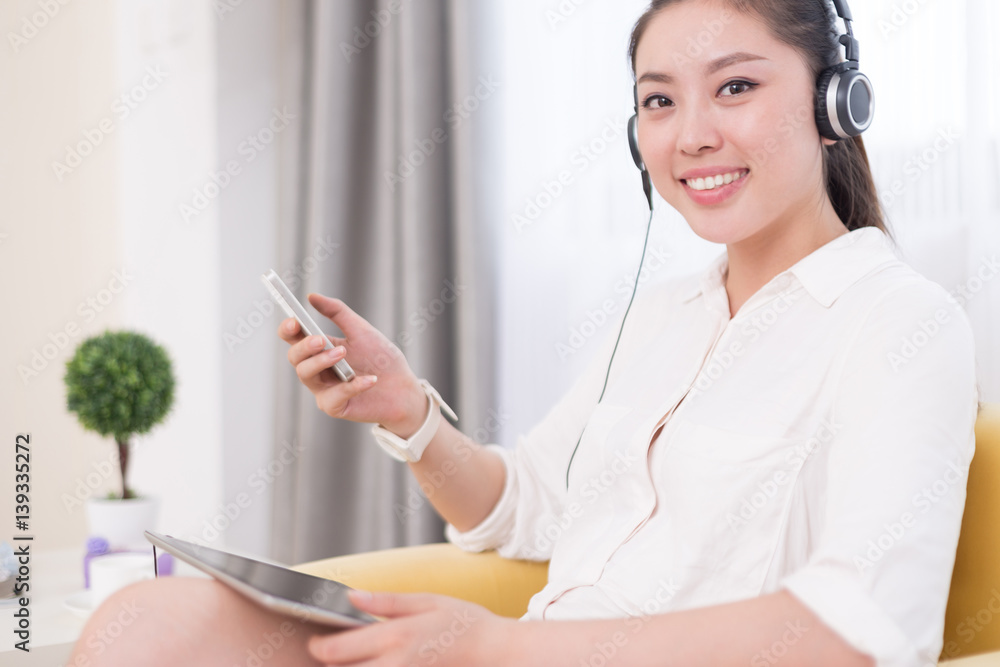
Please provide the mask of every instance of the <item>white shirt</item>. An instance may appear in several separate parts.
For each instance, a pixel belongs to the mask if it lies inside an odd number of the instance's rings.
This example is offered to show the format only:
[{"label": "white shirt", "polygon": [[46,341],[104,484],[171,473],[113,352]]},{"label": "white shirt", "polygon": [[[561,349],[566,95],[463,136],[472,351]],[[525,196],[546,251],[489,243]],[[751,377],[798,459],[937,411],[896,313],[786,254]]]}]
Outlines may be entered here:
[{"label": "white shirt", "polygon": [[[883,231],[870,227],[851,231],[824,245],[767,283],[731,317],[724,284],[729,261],[725,251],[702,273],[640,287],[628,316],[603,399],[597,404],[620,321],[577,384],[512,449],[489,444],[506,462],[506,481],[498,504],[479,525],[463,534],[448,524],[447,540],[470,552],[493,548],[509,559],[550,560],[548,584],[532,598],[523,620],[639,617],[755,597],[786,588],[856,649],[874,656],[880,666],[936,664],[941,649],[945,612],[964,504],[968,466],[973,454],[978,397],[972,328],[962,308],[945,290],[898,259]],[[567,463],[582,431],[582,436],[566,488]],[[763,652],[752,664],[771,664]]]}]

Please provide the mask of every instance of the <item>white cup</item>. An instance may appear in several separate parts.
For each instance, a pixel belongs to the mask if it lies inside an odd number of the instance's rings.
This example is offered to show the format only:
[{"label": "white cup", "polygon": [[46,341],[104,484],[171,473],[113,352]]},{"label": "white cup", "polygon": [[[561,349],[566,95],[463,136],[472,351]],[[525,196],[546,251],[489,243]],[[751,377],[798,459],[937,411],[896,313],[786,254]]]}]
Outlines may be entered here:
[{"label": "white cup", "polygon": [[96,609],[106,598],[116,591],[132,583],[154,578],[153,555],[138,553],[113,553],[95,558],[90,562],[90,577],[92,606]]}]

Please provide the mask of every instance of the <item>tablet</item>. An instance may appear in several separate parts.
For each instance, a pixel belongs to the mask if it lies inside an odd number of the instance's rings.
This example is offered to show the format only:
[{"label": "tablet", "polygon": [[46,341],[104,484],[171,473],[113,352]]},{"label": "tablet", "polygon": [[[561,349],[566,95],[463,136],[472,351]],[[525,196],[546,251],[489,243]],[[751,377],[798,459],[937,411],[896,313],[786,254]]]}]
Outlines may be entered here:
[{"label": "tablet", "polygon": [[347,593],[351,588],[339,582],[295,571],[288,568],[198,545],[194,543],[145,530],[147,541],[214,577],[265,608],[306,620],[342,628],[360,626],[376,622],[380,619],[359,610],[350,602]]}]

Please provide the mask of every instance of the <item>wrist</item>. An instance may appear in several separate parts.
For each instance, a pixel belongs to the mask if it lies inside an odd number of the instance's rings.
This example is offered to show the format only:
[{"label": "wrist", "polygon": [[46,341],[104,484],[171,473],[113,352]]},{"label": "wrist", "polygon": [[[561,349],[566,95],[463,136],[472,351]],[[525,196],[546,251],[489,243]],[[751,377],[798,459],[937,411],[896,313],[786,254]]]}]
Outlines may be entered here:
[{"label": "wrist", "polygon": [[404,439],[409,439],[418,431],[426,419],[429,411],[434,407],[432,402],[419,384],[415,384],[414,388],[410,391],[406,400],[401,402],[408,407],[404,410],[402,416],[391,423],[383,423],[382,426],[396,435]]}]

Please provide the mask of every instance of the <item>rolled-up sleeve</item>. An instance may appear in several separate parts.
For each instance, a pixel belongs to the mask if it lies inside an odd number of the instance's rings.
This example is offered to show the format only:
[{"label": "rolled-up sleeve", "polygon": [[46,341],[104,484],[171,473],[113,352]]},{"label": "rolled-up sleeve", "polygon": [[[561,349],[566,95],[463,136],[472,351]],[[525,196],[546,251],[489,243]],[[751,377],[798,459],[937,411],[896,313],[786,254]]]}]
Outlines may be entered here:
[{"label": "rolled-up sleeve", "polygon": [[805,566],[783,579],[781,584],[854,648],[873,657],[879,666],[935,665],[942,646],[945,611],[965,501],[968,467],[974,452],[974,429],[978,404],[973,333],[965,311],[937,284],[916,279],[881,298],[860,324],[852,340],[845,342],[845,353],[837,382],[832,419],[837,435],[805,463],[822,467],[827,491],[820,537]]}]

